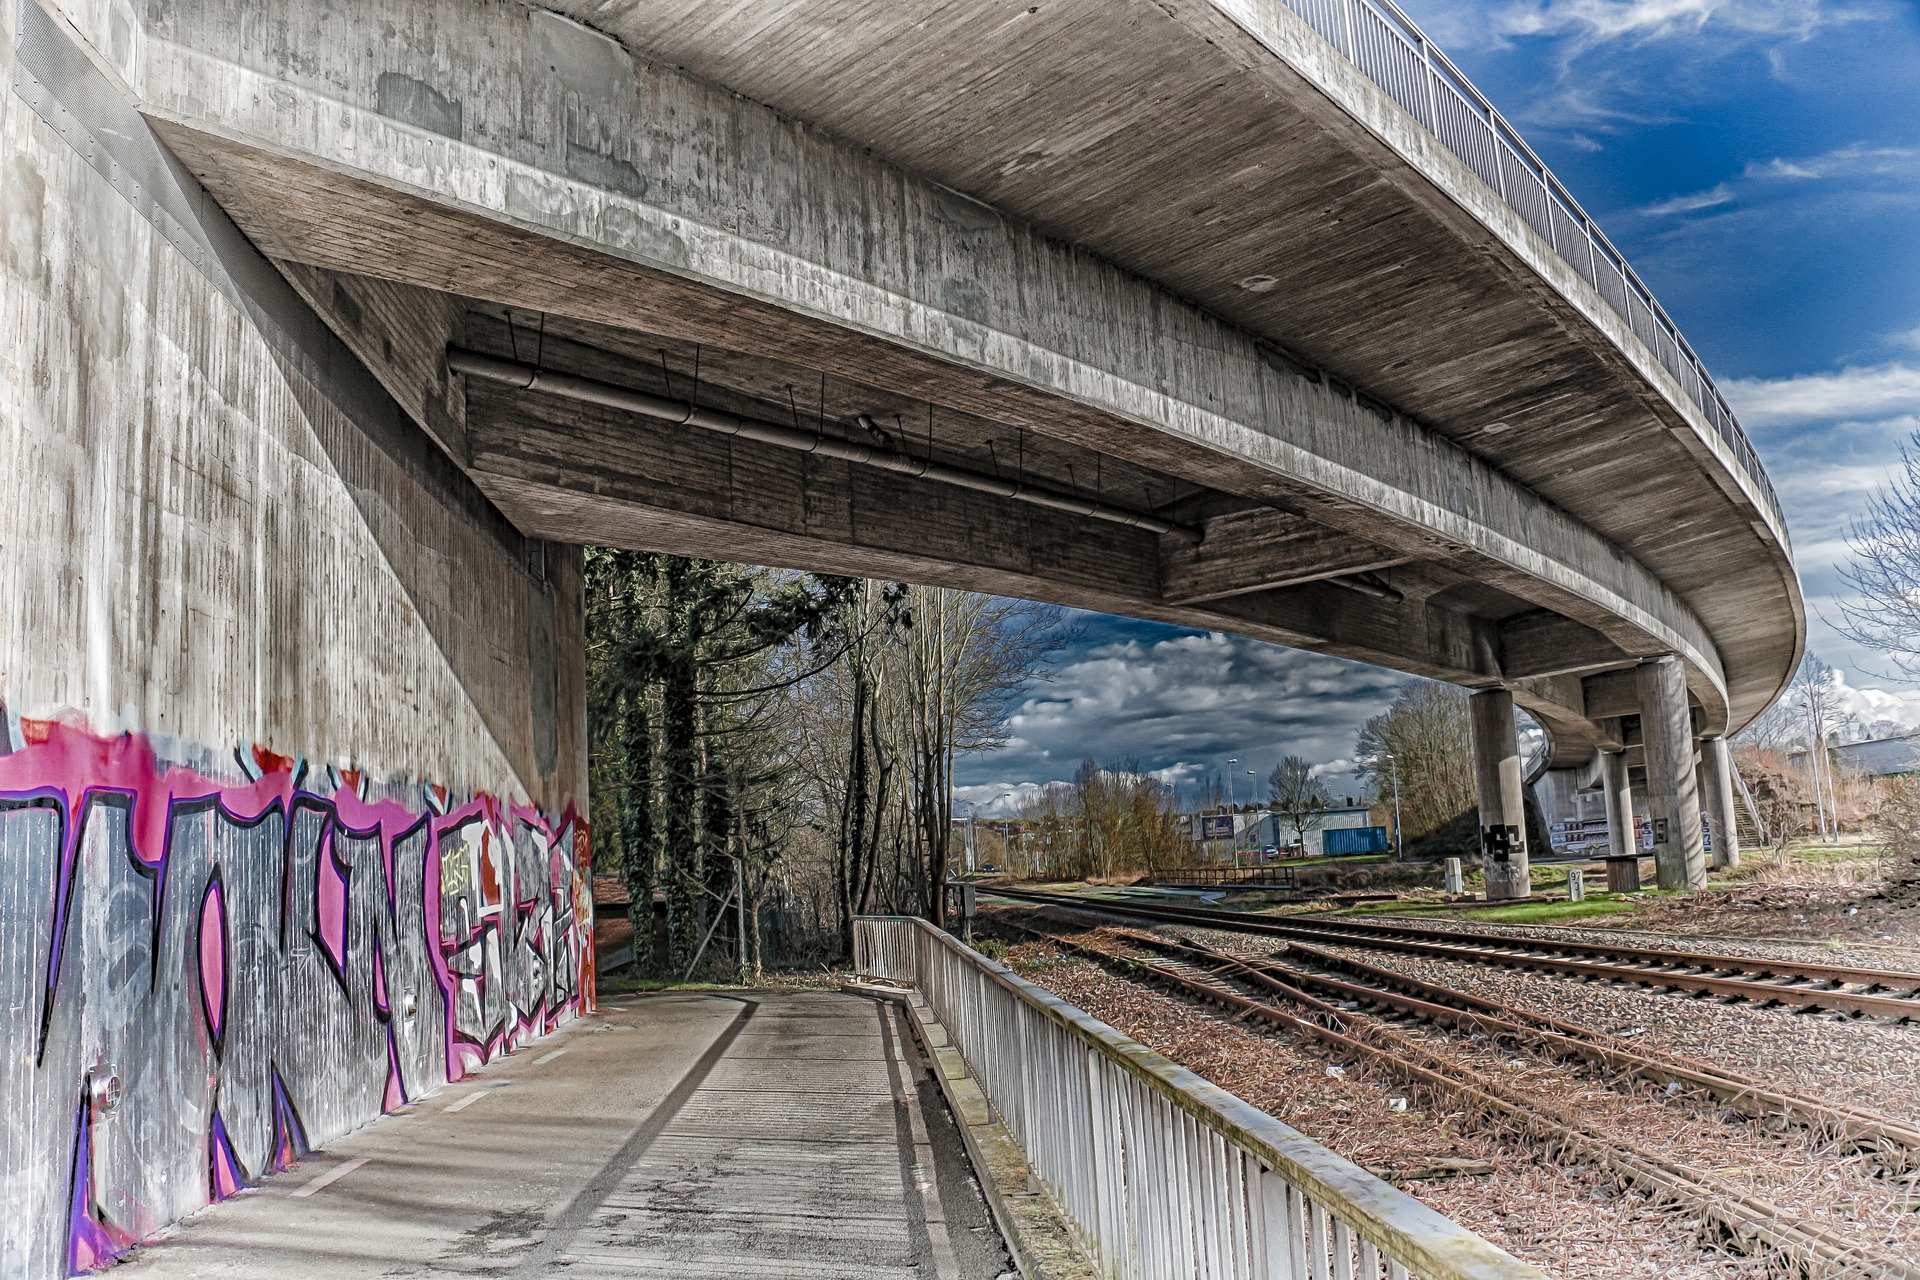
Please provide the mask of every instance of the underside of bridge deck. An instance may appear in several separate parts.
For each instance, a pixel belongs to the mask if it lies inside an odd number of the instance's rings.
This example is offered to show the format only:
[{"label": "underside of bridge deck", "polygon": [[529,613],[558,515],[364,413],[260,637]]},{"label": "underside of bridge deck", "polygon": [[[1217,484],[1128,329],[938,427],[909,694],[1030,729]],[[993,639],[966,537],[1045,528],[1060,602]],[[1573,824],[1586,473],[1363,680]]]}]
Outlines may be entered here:
[{"label": "underside of bridge deck", "polygon": [[[225,0],[173,12],[148,54],[148,118],[178,157],[511,520],[534,537],[732,554],[775,564],[939,582],[1236,631],[1474,685],[1504,685],[1552,731],[1554,763],[1576,764],[1619,733],[1585,704],[1593,682],[1653,656],[1679,654],[1706,730],[1736,727],[1779,689],[1800,647],[1799,593],[1772,517],[1665,372],[1563,263],[1488,210],[1472,182],[1416,148],[1336,60],[1315,63],[1290,29],[1251,33],[1200,0],[1114,15],[1067,2],[1010,25],[951,5],[883,59],[900,17],[833,23],[804,2],[768,7],[750,33],[697,6],[579,6],[585,22],[440,0],[385,36],[348,0],[330,0],[320,18],[242,37]],[[451,347],[833,441],[813,453],[628,412],[626,406],[450,374]],[[1116,522],[994,491],[997,482],[1120,513]],[[968,488],[901,472],[920,460],[987,479]],[[1077,132],[1073,98],[1127,127]],[[826,455],[848,446],[889,455],[881,468]],[[364,25],[372,41],[361,58],[332,34]],[[807,31],[805,59],[779,56]]]}]

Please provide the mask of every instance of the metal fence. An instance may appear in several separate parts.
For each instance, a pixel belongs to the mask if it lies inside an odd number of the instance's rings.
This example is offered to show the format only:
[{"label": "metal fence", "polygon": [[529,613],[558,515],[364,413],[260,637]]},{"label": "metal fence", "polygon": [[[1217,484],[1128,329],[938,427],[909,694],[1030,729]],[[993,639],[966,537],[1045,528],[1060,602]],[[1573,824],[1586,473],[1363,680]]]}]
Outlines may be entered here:
[{"label": "metal fence", "polygon": [[1228,864],[1207,864],[1159,870],[1151,877],[1154,884],[1170,886],[1252,885],[1290,888],[1296,887],[1295,868],[1288,866],[1236,866]]},{"label": "metal fence", "polygon": [[915,918],[863,916],[856,922],[856,966],[864,974],[912,983],[923,993],[995,1110],[1106,1276],[1149,1280],[1399,1280],[1546,1280],[1537,1271],[1309,1139]]},{"label": "metal fence", "polygon": [[1282,0],[1501,196],[1580,275],[1591,284],[1674,377],[1734,455],[1740,468],[1755,484],[1784,534],[1786,525],[1775,491],[1751,444],[1705,368],[1647,286],[1576,201],[1514,129],[1460,71],[1391,0]]}]

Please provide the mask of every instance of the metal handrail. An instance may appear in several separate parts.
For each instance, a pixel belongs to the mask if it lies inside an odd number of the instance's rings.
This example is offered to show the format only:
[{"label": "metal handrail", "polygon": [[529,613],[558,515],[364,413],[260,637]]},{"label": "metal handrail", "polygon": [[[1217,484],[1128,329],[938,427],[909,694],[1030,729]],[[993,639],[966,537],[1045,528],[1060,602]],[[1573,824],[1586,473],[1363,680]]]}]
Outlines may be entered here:
[{"label": "metal handrail", "polygon": [[858,917],[854,961],[861,974],[913,983],[923,994],[998,1115],[1105,1275],[1148,1280],[1325,1280],[1329,1275],[1367,1280],[1546,1280],[1543,1274],[1312,1140],[914,917]]},{"label": "metal handrail", "polygon": [[1731,452],[1738,467],[1755,483],[1789,547],[1786,521],[1772,483],[1743,429],[1701,361],[1637,272],[1511,124],[1392,0],[1281,0],[1329,44],[1419,121],[1430,134],[1479,176],[1554,249],[1555,254],[1586,279],[1670,373]]}]

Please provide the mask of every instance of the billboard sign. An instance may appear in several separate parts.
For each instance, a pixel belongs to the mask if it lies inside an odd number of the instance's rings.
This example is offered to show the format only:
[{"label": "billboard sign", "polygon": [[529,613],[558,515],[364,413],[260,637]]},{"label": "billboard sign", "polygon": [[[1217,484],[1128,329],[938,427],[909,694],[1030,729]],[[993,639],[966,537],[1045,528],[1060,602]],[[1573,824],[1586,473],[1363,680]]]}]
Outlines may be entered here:
[{"label": "billboard sign", "polygon": [[1231,840],[1234,836],[1234,821],[1232,815],[1202,816],[1201,840],[1206,841],[1218,839]]}]

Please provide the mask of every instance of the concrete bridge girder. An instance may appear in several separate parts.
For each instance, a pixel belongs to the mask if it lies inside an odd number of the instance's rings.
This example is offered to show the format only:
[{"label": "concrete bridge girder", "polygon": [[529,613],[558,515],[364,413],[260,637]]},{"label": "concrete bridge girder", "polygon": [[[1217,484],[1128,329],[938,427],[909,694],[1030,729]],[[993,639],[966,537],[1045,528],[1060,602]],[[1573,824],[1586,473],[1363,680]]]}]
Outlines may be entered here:
[{"label": "concrete bridge girder", "polygon": [[[1628,554],[1448,439],[1137,278],[689,76],[632,59],[605,38],[550,15],[449,1],[421,6],[404,32],[384,32],[349,0],[314,6],[268,33],[240,24],[224,0],[177,7],[147,53],[145,109],[159,132],[263,249],[288,264],[410,287],[439,307],[456,291],[621,336],[641,332],[765,358],[994,423],[1235,501],[1208,527],[1215,551],[1153,548],[1102,528],[1097,555],[1074,548],[1075,530],[966,497],[874,487],[806,472],[786,505],[711,493],[712,509],[619,482],[602,460],[537,456],[538,408],[472,395],[464,427],[443,411],[430,429],[525,532],[562,539],[624,526],[636,543],[707,550],[720,543],[773,562],[912,576],[1229,629],[1469,683],[1511,683],[1526,706],[1531,685],[1671,651],[1685,656],[1692,691],[1715,725],[1733,715],[1717,648],[1694,610]],[[900,542],[915,522],[884,535],[886,503],[946,512],[956,530],[1021,530],[1030,543],[977,564],[933,565]],[[1423,565],[1483,586],[1498,602],[1386,604],[1325,580],[1365,572],[1419,581]],[[395,383],[445,383],[428,344],[413,342],[388,359]],[[685,476],[698,447],[668,442],[657,460]],[[1563,721],[1590,719],[1572,698],[1538,698]],[[745,471],[767,464],[736,445],[725,456]],[[608,128],[626,121],[633,136],[616,147]],[[851,513],[871,546],[849,546]],[[777,508],[798,522],[762,527]],[[1217,550],[1244,534],[1244,552]]]}]

